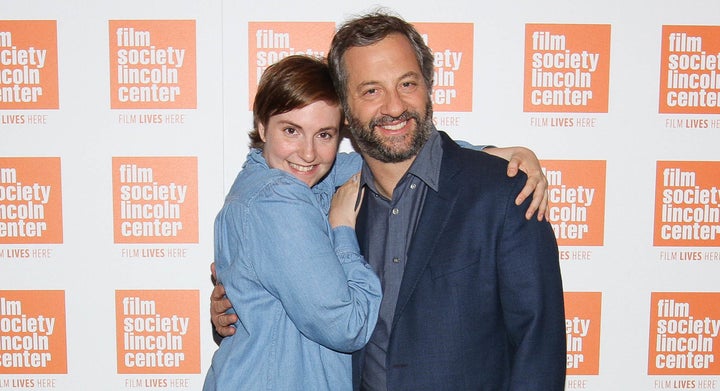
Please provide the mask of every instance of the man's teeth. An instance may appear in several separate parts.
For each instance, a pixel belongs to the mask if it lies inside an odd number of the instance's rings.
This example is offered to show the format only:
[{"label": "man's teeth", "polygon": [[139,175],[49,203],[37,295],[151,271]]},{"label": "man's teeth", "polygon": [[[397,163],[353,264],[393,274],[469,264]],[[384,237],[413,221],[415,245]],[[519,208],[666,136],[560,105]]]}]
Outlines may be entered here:
[{"label": "man's teeth", "polygon": [[402,129],[405,125],[406,125],[407,121],[404,121],[395,125],[391,125],[387,124],[388,125],[382,125],[383,128],[389,130],[393,131]]}]

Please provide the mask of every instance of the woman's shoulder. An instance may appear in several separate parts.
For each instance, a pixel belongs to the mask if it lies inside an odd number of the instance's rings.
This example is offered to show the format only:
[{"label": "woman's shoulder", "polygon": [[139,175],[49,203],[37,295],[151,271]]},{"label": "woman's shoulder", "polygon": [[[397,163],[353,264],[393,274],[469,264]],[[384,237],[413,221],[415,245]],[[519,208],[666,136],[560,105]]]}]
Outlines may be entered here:
[{"label": "woman's shoulder", "polygon": [[302,182],[290,174],[278,169],[270,169],[266,167],[245,167],[238,175],[227,196],[225,201],[252,203],[292,198],[299,199],[312,197],[312,191]]}]

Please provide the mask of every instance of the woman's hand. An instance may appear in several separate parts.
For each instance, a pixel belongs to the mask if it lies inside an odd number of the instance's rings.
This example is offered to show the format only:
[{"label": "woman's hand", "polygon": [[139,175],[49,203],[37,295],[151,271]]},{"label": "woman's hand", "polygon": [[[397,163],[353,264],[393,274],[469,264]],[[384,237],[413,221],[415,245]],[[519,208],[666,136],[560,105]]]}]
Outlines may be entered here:
[{"label": "woman's hand", "polygon": [[514,177],[517,173],[519,169],[526,173],[528,178],[524,187],[514,202],[519,206],[527,197],[532,196],[532,201],[526,213],[526,217],[529,221],[537,210],[537,217],[538,221],[544,220],[548,205],[548,184],[547,179],[543,172],[539,161],[534,152],[527,148],[523,147],[509,147],[501,148],[489,147],[482,150],[488,153],[509,160],[507,172],[507,176]]},{"label": "woman's hand", "polygon": [[354,229],[358,212],[355,208],[358,200],[359,182],[360,174],[356,173],[347,182],[337,189],[332,199],[329,214],[329,221],[332,228],[340,226],[348,226]]}]

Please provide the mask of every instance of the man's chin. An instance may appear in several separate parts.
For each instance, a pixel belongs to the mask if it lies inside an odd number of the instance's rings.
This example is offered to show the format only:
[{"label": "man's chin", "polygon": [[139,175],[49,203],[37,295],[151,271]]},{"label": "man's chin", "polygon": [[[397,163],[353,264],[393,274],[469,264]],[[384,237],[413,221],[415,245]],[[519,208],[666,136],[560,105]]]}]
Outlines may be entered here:
[{"label": "man's chin", "polygon": [[381,161],[387,163],[399,163],[407,160],[414,156],[412,149],[407,146],[401,148],[397,147],[392,148],[388,148],[385,145],[381,150],[375,149],[375,153],[370,155]]}]

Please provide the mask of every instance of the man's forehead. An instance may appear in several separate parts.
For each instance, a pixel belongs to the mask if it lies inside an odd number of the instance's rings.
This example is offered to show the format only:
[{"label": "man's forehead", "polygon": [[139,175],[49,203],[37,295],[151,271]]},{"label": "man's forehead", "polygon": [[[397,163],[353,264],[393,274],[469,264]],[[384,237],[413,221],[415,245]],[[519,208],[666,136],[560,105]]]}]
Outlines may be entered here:
[{"label": "man's forehead", "polygon": [[410,41],[407,37],[402,34],[398,33],[391,33],[387,35],[368,45],[363,45],[351,46],[347,48],[345,55],[351,51],[355,51],[368,52],[374,50],[381,50],[387,46],[401,47],[399,48],[406,47],[410,51],[412,51],[412,46]]},{"label": "man's forehead", "polygon": [[[363,75],[367,75],[369,71],[375,73],[385,71],[389,73],[397,73],[396,77],[400,77],[420,75],[421,71],[413,50],[407,38],[397,34],[393,34],[396,36],[390,35],[371,45],[353,47],[348,49],[343,59],[348,70],[348,77]],[[355,82],[368,82],[365,80],[359,81]]]}]

